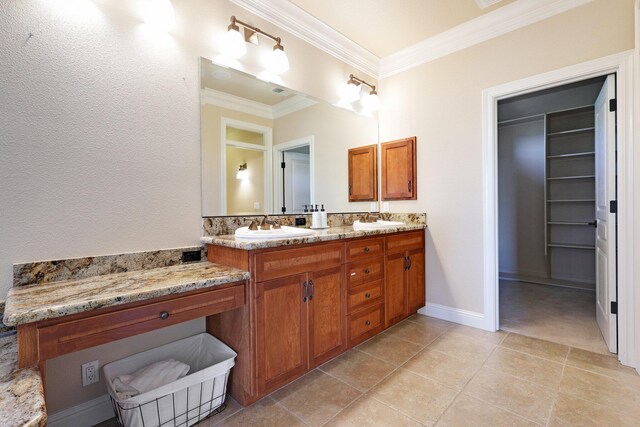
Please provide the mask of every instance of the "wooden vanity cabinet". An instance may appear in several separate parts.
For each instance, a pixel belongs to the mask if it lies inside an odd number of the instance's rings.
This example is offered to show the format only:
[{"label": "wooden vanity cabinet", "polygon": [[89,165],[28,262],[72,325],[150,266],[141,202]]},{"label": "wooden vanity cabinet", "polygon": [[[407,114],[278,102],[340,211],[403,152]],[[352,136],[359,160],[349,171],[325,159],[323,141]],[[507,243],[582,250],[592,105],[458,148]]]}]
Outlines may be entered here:
[{"label": "wooden vanity cabinet", "polygon": [[385,327],[389,327],[412,314],[425,305],[424,256],[424,232],[418,231],[390,236],[386,238],[385,263],[386,278],[385,297]]},{"label": "wooden vanity cabinet", "polygon": [[350,149],[348,151],[348,175],[349,197],[349,202],[364,201],[378,201],[377,182],[377,144],[367,146]]},{"label": "wooden vanity cabinet", "polygon": [[381,157],[382,165],[381,184],[382,200],[417,200],[417,172],[416,149],[416,138],[412,137],[399,140],[387,142],[381,144]]}]

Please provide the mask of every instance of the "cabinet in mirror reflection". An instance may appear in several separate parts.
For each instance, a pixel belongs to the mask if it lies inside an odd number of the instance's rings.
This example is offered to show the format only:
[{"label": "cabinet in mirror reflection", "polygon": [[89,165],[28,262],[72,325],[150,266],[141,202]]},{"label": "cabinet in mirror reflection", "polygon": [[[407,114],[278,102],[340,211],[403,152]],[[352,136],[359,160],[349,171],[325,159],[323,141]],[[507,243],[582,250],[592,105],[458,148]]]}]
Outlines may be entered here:
[{"label": "cabinet in mirror reflection", "polygon": [[202,216],[210,216],[302,213],[304,205],[323,204],[329,212],[361,212],[370,210],[370,202],[349,200],[349,170],[348,149],[356,147],[378,144],[378,119],[341,108],[273,83],[263,81],[245,73],[213,64],[210,60],[201,57],[201,112]]}]

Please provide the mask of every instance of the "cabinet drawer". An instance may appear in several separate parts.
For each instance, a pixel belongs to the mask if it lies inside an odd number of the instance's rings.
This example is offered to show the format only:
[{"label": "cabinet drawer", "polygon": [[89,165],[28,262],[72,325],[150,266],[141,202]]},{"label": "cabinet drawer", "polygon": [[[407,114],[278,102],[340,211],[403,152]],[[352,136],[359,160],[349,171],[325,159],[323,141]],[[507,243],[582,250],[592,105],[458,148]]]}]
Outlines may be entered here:
[{"label": "cabinet drawer", "polygon": [[378,304],[368,309],[363,310],[353,315],[349,316],[348,320],[349,342],[349,346],[355,345],[379,333],[384,327],[384,304]]},{"label": "cabinet drawer", "polygon": [[402,252],[408,250],[424,248],[424,230],[418,230],[420,231],[415,231],[403,233],[396,235],[390,236],[386,238],[386,252],[389,253]]},{"label": "cabinet drawer", "polygon": [[372,238],[353,241],[347,241],[346,246],[347,261],[350,261],[364,259],[370,257],[379,256],[384,254],[384,237]]},{"label": "cabinet drawer", "polygon": [[384,278],[384,258],[380,257],[354,263],[349,263],[347,266],[347,280],[349,288],[355,286]]},{"label": "cabinet drawer", "polygon": [[282,250],[260,253],[255,256],[255,279],[257,282],[291,275],[304,273],[310,271],[318,271],[335,267],[343,264],[343,244],[338,243],[323,245],[317,245],[310,247]]},{"label": "cabinet drawer", "polygon": [[215,289],[173,299],[63,322],[39,328],[40,359],[47,359],[97,345],[128,337],[171,325],[237,308],[245,304],[245,282],[237,285],[221,289]]},{"label": "cabinet drawer", "polygon": [[351,313],[358,309],[377,303],[383,294],[383,280],[379,280],[372,283],[353,288],[348,291],[347,305],[348,313]]}]

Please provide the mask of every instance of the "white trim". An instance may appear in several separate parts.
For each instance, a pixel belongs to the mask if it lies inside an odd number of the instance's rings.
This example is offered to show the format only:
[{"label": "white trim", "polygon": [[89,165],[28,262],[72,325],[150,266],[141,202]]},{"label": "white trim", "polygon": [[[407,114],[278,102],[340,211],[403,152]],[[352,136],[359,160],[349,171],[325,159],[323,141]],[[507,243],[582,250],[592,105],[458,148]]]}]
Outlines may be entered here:
[{"label": "white trim", "polygon": [[[372,76],[377,76],[379,65],[379,58],[370,52],[292,3],[286,0],[231,0],[231,2],[268,21],[349,65]],[[283,37],[283,44],[286,49],[286,37]]]},{"label": "white trim", "polygon": [[[272,212],[273,205],[272,184],[272,157],[271,152],[272,148],[273,130],[269,127],[225,117],[221,117],[221,162],[220,166],[222,191],[220,196],[223,215],[228,215],[227,208],[226,149],[228,145],[265,152],[264,159],[264,213],[268,214]],[[226,139],[226,130],[227,126],[254,132],[260,133],[264,135],[264,145],[260,146]]]},{"label": "white trim", "polygon": [[497,201],[497,107],[498,100],[611,73],[617,73],[618,123],[618,198],[619,202],[618,223],[618,268],[619,272],[618,287],[619,312],[618,317],[619,359],[623,364],[637,367],[634,345],[635,329],[633,314],[633,304],[635,300],[633,281],[634,275],[637,271],[634,267],[635,246],[632,238],[635,200],[633,177],[633,87],[630,75],[633,71],[633,51],[627,51],[483,90],[482,95],[483,113],[482,117],[483,161],[483,211],[484,297],[485,329],[497,329],[499,318],[498,284]]},{"label": "white trim", "polygon": [[209,88],[205,88],[201,93],[201,103],[212,105],[272,120],[277,119],[314,105],[318,102],[303,95],[294,95],[272,106],[217,90]]},{"label": "white trim", "polygon": [[287,99],[276,104],[272,107],[272,115],[273,119],[277,119],[317,104],[317,101],[311,99],[300,95],[296,95]]},{"label": "white trim", "polygon": [[[284,151],[304,146],[309,146],[310,176],[310,201],[312,205],[315,204],[315,183],[314,179],[315,173],[315,150],[314,145],[315,139],[313,135],[311,135],[274,145],[273,150],[273,165],[277,165],[281,162],[280,158],[280,154]],[[283,193],[282,195],[283,177],[279,167],[274,167],[274,206],[277,206],[277,209],[281,209]]]},{"label": "white trim", "polygon": [[444,56],[480,43],[564,12],[592,1],[593,0],[538,0],[532,1],[518,0],[424,40],[381,59],[378,78],[382,79]]},{"label": "white trim", "polygon": [[61,411],[47,416],[47,426],[52,427],[83,426],[91,426],[103,422],[115,416],[108,393],[99,397]]},{"label": "white trim", "polygon": [[485,324],[484,315],[481,313],[450,307],[438,304],[428,303],[426,307],[421,308],[418,312],[425,315],[453,322],[464,325],[482,329],[486,329]]},{"label": "white trim", "polygon": [[502,0],[475,0],[477,5],[482,9],[486,8],[495,4],[499,3]]}]

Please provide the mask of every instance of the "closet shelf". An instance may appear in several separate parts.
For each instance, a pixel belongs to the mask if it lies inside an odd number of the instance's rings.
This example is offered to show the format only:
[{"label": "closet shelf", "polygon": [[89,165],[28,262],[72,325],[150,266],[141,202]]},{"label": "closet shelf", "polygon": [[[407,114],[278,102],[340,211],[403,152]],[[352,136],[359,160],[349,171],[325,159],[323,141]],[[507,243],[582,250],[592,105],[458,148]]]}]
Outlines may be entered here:
[{"label": "closet shelf", "polygon": [[565,244],[549,243],[547,246],[551,247],[560,248],[576,249],[589,250],[595,250],[595,246],[593,245],[587,245],[569,244]]},{"label": "closet shelf", "polygon": [[546,157],[549,159],[559,159],[566,158],[585,157],[594,156],[596,152],[592,151],[588,151],[590,152],[581,152],[564,154],[554,155],[550,155]]},{"label": "closet shelf", "polygon": [[554,200],[547,200],[548,203],[595,203],[595,199],[556,199]]},{"label": "closet shelf", "polygon": [[547,133],[548,136],[569,135],[579,133],[594,131],[596,127],[587,127],[585,128],[573,129],[565,131],[560,131]]},{"label": "closet shelf", "polygon": [[595,179],[595,175],[581,175],[579,176],[573,176],[553,177],[549,177],[546,179],[550,181],[559,180],[576,180],[591,179]]}]

